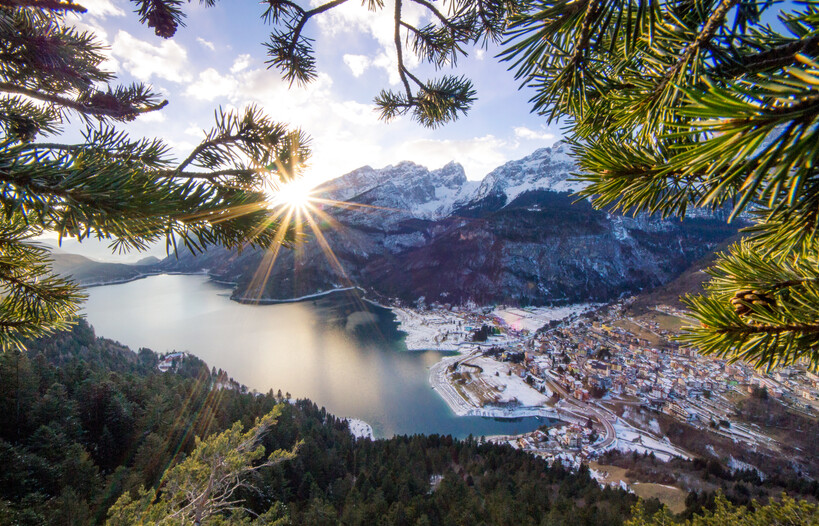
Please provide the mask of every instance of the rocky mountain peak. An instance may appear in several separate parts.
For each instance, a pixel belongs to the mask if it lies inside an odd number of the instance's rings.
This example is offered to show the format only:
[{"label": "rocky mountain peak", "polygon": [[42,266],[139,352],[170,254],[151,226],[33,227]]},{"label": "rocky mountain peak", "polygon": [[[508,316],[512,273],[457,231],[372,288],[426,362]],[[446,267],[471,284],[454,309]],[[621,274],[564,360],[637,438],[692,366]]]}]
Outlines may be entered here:
[{"label": "rocky mountain peak", "polygon": [[[478,185],[467,180],[463,167],[454,161],[439,169],[432,171],[411,161],[402,162],[379,169],[367,166],[360,168],[322,185],[316,189],[317,195],[332,200],[370,205],[382,208],[379,212],[372,211],[365,216],[357,216],[366,222],[381,223],[388,227],[405,219],[414,218],[432,220],[439,219],[451,213],[453,204],[460,199],[465,199]],[[370,219],[362,219],[368,215]]]},{"label": "rocky mountain peak", "polygon": [[508,162],[489,173],[483,180],[474,195],[470,197],[470,202],[476,202],[489,197],[505,197],[505,204],[509,204],[518,196],[528,191],[535,190],[550,190],[556,192],[575,192],[585,187],[584,183],[567,180],[575,169],[575,165],[570,155],[570,148],[567,143],[560,141],[550,147],[538,149],[528,156],[521,159]]}]

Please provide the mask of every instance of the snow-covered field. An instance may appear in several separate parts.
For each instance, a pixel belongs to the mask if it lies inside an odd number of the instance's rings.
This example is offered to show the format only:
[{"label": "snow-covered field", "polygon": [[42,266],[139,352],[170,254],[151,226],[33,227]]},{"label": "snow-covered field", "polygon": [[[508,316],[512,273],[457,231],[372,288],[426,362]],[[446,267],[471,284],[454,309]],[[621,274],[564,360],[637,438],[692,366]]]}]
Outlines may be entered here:
[{"label": "snow-covered field", "polygon": [[[552,395],[551,391],[541,393],[527,384],[522,378],[510,370],[509,364],[485,357],[479,357],[467,360],[468,364],[482,368],[482,372],[478,373],[476,369],[469,367],[461,369],[471,372],[474,378],[473,382],[478,383],[475,390],[493,392],[500,396],[496,403],[503,404],[516,404],[529,407],[544,405]],[[466,389],[471,394],[475,391]]]},{"label": "snow-covered field", "polygon": [[618,418],[614,426],[618,438],[612,448],[625,452],[630,452],[635,451],[641,454],[653,453],[660,460],[667,461],[674,457],[680,457],[686,459],[691,459],[686,451],[673,445],[669,442],[658,438],[644,431],[642,431],[630,425],[623,420]]},{"label": "snow-covered field", "polygon": [[[483,357],[468,358],[468,363],[482,367],[484,372],[479,373],[473,368],[466,368],[471,374],[472,379],[467,385],[455,385],[448,372],[449,366],[458,361],[463,361],[464,356],[454,356],[443,359],[430,368],[430,382],[436,391],[457,415],[462,416],[466,415],[504,418],[514,418],[528,416],[538,416],[557,417],[557,412],[552,408],[544,405],[551,395],[551,391],[544,394],[532,388],[521,378],[515,374],[507,375],[508,364]],[[498,398],[494,404],[484,405],[478,393],[482,392],[496,394]]]},{"label": "snow-covered field", "polygon": [[[467,327],[475,329],[466,318],[466,313],[441,309],[420,311],[415,309],[394,307],[392,309],[399,324],[399,330],[407,334],[405,341],[408,350],[463,351],[462,346],[470,343],[471,334]],[[593,308],[595,304],[577,304],[563,307],[506,308],[496,309],[491,313],[503,321],[506,325],[517,331],[524,330],[534,332],[552,320],[560,320],[575,314],[581,313]],[[496,344],[503,345],[503,341],[495,341]]]},{"label": "snow-covered field", "polygon": [[407,334],[405,341],[408,351],[423,350],[458,351],[461,344],[468,343],[469,334],[466,330],[462,318],[456,314],[446,310],[426,311],[421,311],[405,308],[391,308],[399,323],[399,330]]},{"label": "snow-covered field", "polygon": [[560,307],[536,307],[520,308],[514,307],[498,308],[491,312],[492,314],[503,320],[509,327],[517,331],[526,330],[533,332],[539,329],[552,320],[560,320],[568,317],[574,314],[578,314],[589,310],[596,305],[588,303],[586,304],[578,304]]},{"label": "snow-covered field", "polygon": [[374,440],[374,435],[372,427],[367,423],[359,419],[351,418],[347,418],[348,425],[351,433],[354,437],[359,438],[364,438]]}]

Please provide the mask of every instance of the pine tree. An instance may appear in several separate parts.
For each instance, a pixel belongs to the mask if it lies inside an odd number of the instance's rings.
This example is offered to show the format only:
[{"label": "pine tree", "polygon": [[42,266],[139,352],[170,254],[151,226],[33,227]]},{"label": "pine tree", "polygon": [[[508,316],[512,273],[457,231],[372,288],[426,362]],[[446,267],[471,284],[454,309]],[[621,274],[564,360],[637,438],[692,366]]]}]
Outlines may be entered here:
[{"label": "pine tree", "polygon": [[[691,207],[732,208],[731,220],[742,217],[754,220],[743,241],[721,256],[709,272],[713,277],[704,294],[685,298],[697,322],[682,339],[706,353],[767,368],[803,361],[816,370],[819,366],[819,169],[819,5],[815,0],[782,4],[766,0],[580,0],[569,2],[550,0],[533,5],[513,18],[503,54],[524,84],[534,89],[533,108],[549,118],[569,122],[569,137],[580,168],[579,179],[590,183],[581,193],[599,208],[682,217]],[[782,31],[767,23],[776,13]],[[774,5],[787,7],[774,14]]]},{"label": "pine tree", "polygon": [[[268,209],[266,189],[297,176],[308,154],[304,135],[272,120],[255,107],[229,112],[217,109],[214,128],[182,161],[175,161],[168,145],[160,139],[133,139],[115,126],[145,113],[158,110],[167,104],[145,85],[115,86],[113,74],[102,70],[103,49],[91,33],[78,31],[66,24],[64,11],[84,11],[81,6],[71,3],[16,0],[0,2],[0,257],[0,349],[21,348],[23,340],[64,328],[77,313],[83,294],[74,284],[51,274],[48,252],[30,241],[44,230],[56,231],[62,237],[109,239],[113,250],[144,249],[148,244],[164,240],[170,252],[180,246],[196,252],[216,244],[232,247],[290,241],[293,232],[285,226],[286,236],[275,237],[279,226]],[[179,2],[150,2],[141,3],[140,16],[162,36],[170,36],[180,21]],[[83,139],[75,143],[58,142],[70,118],[84,125]]]},{"label": "pine tree", "polygon": [[[251,477],[260,470],[293,458],[295,453],[278,449],[265,456],[265,448],[260,445],[261,438],[276,422],[282,411],[282,406],[277,406],[274,410],[256,421],[252,428],[244,433],[240,422],[236,422],[230,429],[202,440],[197,436],[195,449],[190,456],[164,473],[158,491],[141,489],[136,498],[127,493],[120,497],[109,511],[107,524],[111,526],[144,524],[183,525],[252,524],[239,493],[244,489],[255,489]],[[252,520],[253,524],[279,524],[284,521],[282,508],[277,503],[266,512]]]},{"label": "pine tree", "polygon": [[[803,500],[795,500],[783,494],[780,501],[772,501],[765,505],[760,505],[754,501],[751,509],[731,504],[723,495],[719,494],[715,500],[715,510],[707,511],[702,515],[697,515],[683,524],[687,526],[721,526],[729,524],[739,526],[816,526],[819,522],[819,508],[816,504]],[[679,524],[665,507],[653,515],[647,513],[641,501],[632,510],[633,516],[625,526],[671,526]]]}]

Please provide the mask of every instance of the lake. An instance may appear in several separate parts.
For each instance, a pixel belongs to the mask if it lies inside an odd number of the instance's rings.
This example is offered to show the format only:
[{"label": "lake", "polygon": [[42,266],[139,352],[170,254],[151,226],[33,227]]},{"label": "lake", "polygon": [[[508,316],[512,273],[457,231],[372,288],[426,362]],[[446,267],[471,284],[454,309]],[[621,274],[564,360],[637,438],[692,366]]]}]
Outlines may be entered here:
[{"label": "lake", "polygon": [[146,347],[158,352],[187,351],[201,358],[210,366],[223,369],[237,381],[261,392],[270,390],[288,392],[295,398],[309,398],[337,416],[359,418],[372,425],[376,438],[401,434],[428,433],[450,434],[458,437],[521,433],[552,422],[548,419],[528,418],[510,420],[475,417],[458,417],[431,388],[428,379],[428,368],[446,355],[439,352],[408,352],[392,312],[363,301],[355,291],[344,291],[302,302],[271,305],[246,305],[229,300],[231,288],[212,282],[204,275],[160,275],[127,283],[90,288],[84,313],[98,335],[118,341],[134,349]]}]

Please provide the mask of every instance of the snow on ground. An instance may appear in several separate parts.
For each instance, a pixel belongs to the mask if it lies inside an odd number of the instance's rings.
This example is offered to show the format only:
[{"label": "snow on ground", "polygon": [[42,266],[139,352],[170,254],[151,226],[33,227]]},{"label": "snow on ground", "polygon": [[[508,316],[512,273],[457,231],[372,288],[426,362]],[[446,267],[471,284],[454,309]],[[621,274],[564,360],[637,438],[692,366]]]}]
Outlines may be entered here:
[{"label": "snow on ground", "polygon": [[514,307],[498,308],[492,311],[492,314],[500,318],[511,328],[518,331],[523,330],[534,332],[553,320],[560,320],[568,317],[572,315],[584,312],[594,307],[594,304],[576,304],[562,307],[540,307],[518,308]]},{"label": "snow on ground", "polygon": [[641,454],[653,453],[660,461],[667,461],[674,457],[680,457],[686,459],[691,459],[687,452],[675,446],[670,443],[653,436],[630,425],[621,419],[617,419],[617,421],[614,425],[617,437],[616,442],[612,448],[625,452],[630,452],[635,451]]},{"label": "snow on ground", "polygon": [[454,351],[458,350],[460,345],[467,342],[469,335],[466,330],[461,317],[447,310],[421,311],[405,308],[391,308],[399,323],[399,330],[406,333],[405,343],[408,350],[427,350]]},{"label": "snow on ground", "polygon": [[476,387],[484,390],[495,391],[500,397],[496,402],[500,404],[511,404],[516,403],[522,406],[543,406],[551,396],[550,390],[547,394],[541,393],[526,383],[523,378],[514,373],[508,374],[511,370],[509,364],[485,357],[478,357],[466,361],[468,364],[482,368],[483,372],[478,373],[475,368],[462,365],[462,370],[472,373],[476,380],[484,384]]},{"label": "snow on ground", "polygon": [[603,488],[607,486],[617,489],[621,489],[628,492],[633,493],[633,491],[625,481],[619,480],[605,481],[608,477],[608,472],[592,469],[590,466],[589,471],[590,476]]},{"label": "snow on ground", "polygon": [[367,423],[359,419],[351,418],[347,418],[348,425],[351,433],[355,438],[364,438],[374,440],[374,435],[372,427]]},{"label": "snow on ground", "polygon": [[[462,351],[461,346],[470,344],[471,335],[468,327],[474,329],[471,322],[467,321],[466,313],[442,309],[424,310],[394,307],[392,309],[399,324],[399,330],[406,333],[405,342],[408,350]],[[595,304],[578,304],[564,307],[498,308],[491,313],[516,331],[525,330],[533,332],[545,325],[550,321],[562,319],[593,308]],[[495,341],[496,344],[502,345],[506,342]]]},{"label": "snow on ground", "polygon": [[756,467],[750,464],[743,461],[739,460],[732,456],[730,456],[728,462],[728,466],[733,472],[742,471],[755,471],[760,477],[763,481],[766,477],[765,474]]},{"label": "snow on ground", "polygon": [[661,435],[662,431],[658,422],[656,419],[651,419],[649,423],[649,426],[650,430],[656,434]]},{"label": "snow on ground", "polygon": [[[449,406],[456,415],[463,416],[467,415],[504,418],[531,416],[559,417],[555,409],[544,405],[552,393],[542,394],[528,385],[518,375],[506,375],[508,365],[488,358],[480,357],[467,358],[467,362],[483,368],[483,373],[478,374],[477,369],[462,366],[460,371],[467,371],[473,375],[470,384],[482,382],[482,387],[500,395],[498,401],[494,404],[484,406],[476,393],[476,389],[468,389],[454,383],[449,376],[449,367],[453,364],[464,360],[464,355],[446,357],[432,366],[430,370],[430,382],[433,387]],[[517,404],[502,405],[517,400]]]}]

